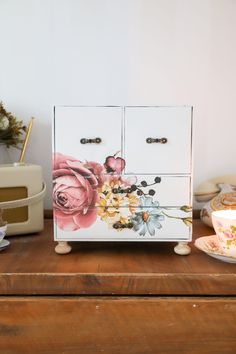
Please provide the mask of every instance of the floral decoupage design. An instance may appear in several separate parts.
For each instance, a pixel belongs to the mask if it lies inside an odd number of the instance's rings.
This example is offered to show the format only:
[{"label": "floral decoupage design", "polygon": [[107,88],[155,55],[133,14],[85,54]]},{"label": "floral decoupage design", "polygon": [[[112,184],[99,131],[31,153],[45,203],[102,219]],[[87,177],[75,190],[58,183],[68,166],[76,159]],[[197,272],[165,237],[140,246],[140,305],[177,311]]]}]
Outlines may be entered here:
[{"label": "floral decoupage design", "polygon": [[154,177],[153,183],[149,184],[144,180],[138,184],[135,176],[130,177],[119,175],[125,169],[125,160],[119,157],[113,156],[108,156],[103,164],[92,161],[86,161],[82,162],[75,158],[55,152],[53,164],[53,206],[55,219],[58,227],[63,230],[68,231],[75,231],[84,228],[90,227],[98,218],[107,223],[109,228],[113,228],[119,232],[126,228],[131,229],[142,237],[147,235],[154,236],[162,227],[162,223],[165,218],[171,218],[178,219],[187,226],[191,226],[192,220],[188,215],[191,211],[190,206],[183,206],[179,209],[186,213],[186,217],[179,217],[170,215],[170,210],[160,206],[158,200],[155,199],[155,191],[151,186],[161,183],[161,177]]}]

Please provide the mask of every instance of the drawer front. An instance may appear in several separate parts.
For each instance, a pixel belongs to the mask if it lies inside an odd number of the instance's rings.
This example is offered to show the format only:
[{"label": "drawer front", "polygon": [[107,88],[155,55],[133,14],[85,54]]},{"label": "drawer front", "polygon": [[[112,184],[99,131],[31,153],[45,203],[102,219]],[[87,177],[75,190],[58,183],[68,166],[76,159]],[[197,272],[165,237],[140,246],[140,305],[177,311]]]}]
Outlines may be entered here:
[{"label": "drawer front", "polygon": [[113,176],[109,175],[102,186],[97,188],[98,196],[98,200],[97,205],[103,205],[107,207],[120,207],[118,208],[133,206],[138,206],[143,203],[148,207],[152,207],[154,202],[155,203],[161,206],[176,207],[186,205],[191,205],[191,177],[180,176],[136,175],[131,175]]},{"label": "drawer front", "polygon": [[[88,161],[96,161],[102,164],[108,156],[116,154],[116,157],[122,155],[121,133],[122,129],[122,109],[119,107],[55,107],[54,126],[54,152],[71,156],[75,159],[83,162]],[[96,138],[101,139],[101,141],[95,140]]]},{"label": "drawer front", "polygon": [[191,205],[191,181],[190,177],[170,176],[144,175],[115,175],[111,174],[103,175],[96,175],[92,174],[89,176],[83,175],[84,170],[71,161],[69,168],[59,168],[54,170],[53,175],[53,197],[54,207],[56,214],[64,214],[67,218],[71,216],[81,216],[84,220],[87,214],[94,213],[94,209],[99,208],[100,211],[109,209],[111,213],[122,208],[128,208],[133,209],[141,206],[151,208],[159,206],[164,207],[180,207],[186,205]]},{"label": "drawer front", "polygon": [[137,175],[139,176],[131,175],[125,175],[121,176],[108,176],[103,186],[97,188],[98,196],[98,200],[96,204],[99,207],[113,208],[116,207],[120,208],[125,207],[137,207],[145,202],[145,206],[152,207],[153,203],[163,207],[180,207],[184,205],[191,205],[191,179],[188,177],[168,176],[146,175]]},{"label": "drawer front", "polygon": [[127,107],[125,110],[125,156],[126,164],[125,173],[145,174],[162,173],[175,173],[186,174],[191,172],[191,107]]},{"label": "drawer front", "polygon": [[[55,240],[74,241],[170,241],[191,240],[191,212],[184,211],[179,208],[136,208],[132,210],[128,208],[122,208],[114,210],[100,210],[96,208],[93,210],[94,216],[92,220],[92,210],[90,216],[90,225],[80,224],[81,227],[74,230],[67,230],[72,227],[72,222],[58,215],[54,219],[55,224],[54,229]],[[79,223],[83,218],[75,220]]]}]

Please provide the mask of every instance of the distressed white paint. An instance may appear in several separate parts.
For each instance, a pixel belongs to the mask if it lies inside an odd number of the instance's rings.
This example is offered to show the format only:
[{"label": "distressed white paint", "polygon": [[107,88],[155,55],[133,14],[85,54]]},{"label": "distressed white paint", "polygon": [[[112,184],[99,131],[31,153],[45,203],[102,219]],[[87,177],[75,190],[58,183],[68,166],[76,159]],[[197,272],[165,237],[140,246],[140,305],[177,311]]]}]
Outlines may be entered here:
[{"label": "distressed white paint", "polygon": [[[154,236],[150,236],[148,233],[144,236],[140,236],[138,233],[128,229],[124,229],[119,231],[115,230],[111,227],[109,228],[107,223],[99,219],[99,216],[97,220],[91,227],[85,229],[81,229],[76,231],[66,231],[60,230],[54,223],[54,239],[58,241],[117,241],[115,242],[124,241],[137,241],[141,242],[156,241],[179,241],[183,240],[190,241],[191,239],[191,231],[181,220],[173,219],[169,219],[165,218],[162,222],[162,228],[156,231]],[[184,213],[176,212],[172,210],[171,214],[175,216],[184,216]]]},{"label": "distressed white paint", "polygon": [[[112,156],[118,149],[120,152],[119,156],[125,159],[128,157],[128,169],[133,165],[132,174],[127,173],[126,169],[122,173],[122,179],[135,179],[136,186],[141,186],[141,181],[145,180],[148,186],[141,190],[147,194],[150,188],[156,191],[152,201],[158,201],[166,216],[159,231],[156,227],[154,236],[147,235],[141,236],[136,232],[127,228],[119,231],[98,216],[94,224],[87,228],[82,228],[75,231],[66,231],[59,228],[55,218],[54,231],[54,239],[60,241],[104,241],[108,240],[117,241],[176,241],[191,240],[191,229],[181,220],[172,217],[191,217],[179,208],[184,205],[191,205],[192,198],[191,193],[191,166],[192,112],[190,107],[106,107],[65,107],[59,106],[54,109],[53,145],[54,153],[60,153],[71,156],[83,162],[92,160],[100,164],[104,163],[107,156]],[[146,141],[146,134],[160,129],[168,135],[167,150],[162,151],[159,161],[153,158],[158,155],[159,143],[151,144],[152,153],[148,154],[149,145]],[[131,214],[126,200],[119,209],[120,214],[126,218]],[[96,137],[101,138],[101,144],[81,144],[81,139],[92,139]],[[62,244],[55,252],[64,253],[64,244]],[[151,198],[146,208],[150,208],[150,216],[152,212],[152,202]],[[161,177],[160,183],[154,183],[156,175]],[[143,175],[135,174],[138,169]],[[176,134],[179,135],[180,144],[176,138]],[[136,212],[142,211],[138,207]],[[145,155],[141,156],[144,149]],[[168,169],[169,175],[165,174]],[[137,156],[141,157],[137,160]]]},{"label": "distressed white paint", "polygon": [[[78,107],[55,107],[55,136],[60,138],[55,141],[56,144],[55,151],[78,158],[82,161],[95,161],[104,163],[108,153],[113,156],[116,152],[121,156],[122,144],[121,136],[122,122],[122,109],[119,107]],[[89,138],[93,139],[97,137],[101,139],[101,144],[83,144],[79,141],[84,138]]]},{"label": "distressed white paint", "polygon": [[[172,174],[181,173],[191,173],[191,107],[127,107],[125,110],[125,149],[126,173],[145,173],[149,174],[160,173],[168,173]],[[166,138],[168,142],[164,144],[158,143],[147,144],[146,139],[150,137],[156,139]]]}]

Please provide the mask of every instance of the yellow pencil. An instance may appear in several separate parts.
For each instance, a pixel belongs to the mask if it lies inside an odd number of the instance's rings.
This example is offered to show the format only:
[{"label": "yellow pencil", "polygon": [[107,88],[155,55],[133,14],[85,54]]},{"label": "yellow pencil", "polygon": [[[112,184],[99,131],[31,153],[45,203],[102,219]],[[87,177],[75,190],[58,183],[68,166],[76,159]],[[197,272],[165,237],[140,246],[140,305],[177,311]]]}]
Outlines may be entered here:
[{"label": "yellow pencil", "polygon": [[34,118],[32,117],[29,123],[26,134],[25,139],[21,153],[19,162],[22,163],[24,162],[25,155],[26,149],[27,148],[29,139],[31,132],[33,124],[33,122]]}]

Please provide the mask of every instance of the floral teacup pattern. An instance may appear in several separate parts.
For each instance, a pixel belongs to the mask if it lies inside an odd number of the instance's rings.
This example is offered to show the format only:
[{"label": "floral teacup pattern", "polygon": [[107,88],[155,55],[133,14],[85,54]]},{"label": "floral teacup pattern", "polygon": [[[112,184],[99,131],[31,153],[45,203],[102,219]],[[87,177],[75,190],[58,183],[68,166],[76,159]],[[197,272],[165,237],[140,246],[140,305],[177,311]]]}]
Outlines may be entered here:
[{"label": "floral teacup pattern", "polygon": [[[212,215],[212,220],[215,231],[218,237],[219,242],[220,246],[225,253],[226,254],[230,256],[236,256],[236,219],[234,220],[230,220],[227,216],[235,214],[235,218],[236,216],[236,211],[234,210],[224,210],[222,211],[213,212]],[[225,214],[225,218],[224,220],[224,216]],[[218,216],[221,215],[220,217]]]}]

